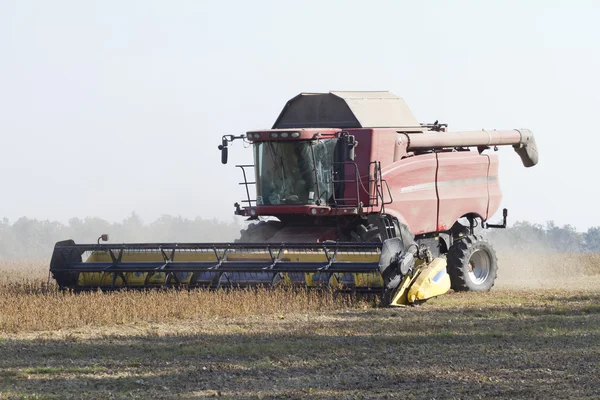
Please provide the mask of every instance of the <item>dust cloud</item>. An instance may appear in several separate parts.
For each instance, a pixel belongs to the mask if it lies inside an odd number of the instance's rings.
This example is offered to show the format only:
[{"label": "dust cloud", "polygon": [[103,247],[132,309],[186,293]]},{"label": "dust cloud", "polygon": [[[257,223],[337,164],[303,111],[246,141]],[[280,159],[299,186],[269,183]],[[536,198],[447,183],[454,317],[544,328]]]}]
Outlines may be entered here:
[{"label": "dust cloud", "polygon": [[600,290],[600,253],[593,253],[581,251],[565,252],[557,247],[552,240],[544,240],[538,237],[528,237],[508,229],[493,231],[481,231],[477,232],[491,243],[496,251],[498,259],[498,275],[495,286],[497,288],[514,289],[548,289],[567,290],[571,288],[575,290]]},{"label": "dust cloud", "polygon": [[523,289],[561,289],[566,290],[570,288],[574,290],[600,290],[600,258],[599,254],[579,253],[564,253],[509,251],[505,249],[498,252],[498,258],[499,266],[496,286],[500,288]]}]

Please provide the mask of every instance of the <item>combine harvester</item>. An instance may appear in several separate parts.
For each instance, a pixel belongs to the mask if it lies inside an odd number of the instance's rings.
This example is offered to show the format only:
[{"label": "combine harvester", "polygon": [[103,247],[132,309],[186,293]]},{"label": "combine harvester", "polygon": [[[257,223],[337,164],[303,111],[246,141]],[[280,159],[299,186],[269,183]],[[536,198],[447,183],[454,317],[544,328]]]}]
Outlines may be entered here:
[{"label": "combine harvester", "polygon": [[501,198],[498,176],[498,157],[489,152],[507,144],[513,147],[527,168],[538,164],[538,154],[533,134],[527,129],[448,132],[446,124],[419,124],[402,99],[388,92],[332,92],[328,93],[303,93],[288,101],[272,129],[222,136],[222,162],[227,164],[229,143],[238,140],[250,143],[254,153],[254,165],[237,165],[243,174],[246,197],[243,206],[235,204],[235,214],[255,222],[242,231],[240,239],[232,243],[76,244],[71,240],[56,243],[49,270],[61,288],[74,290],[165,287],[206,288],[292,284],[313,287],[333,286],[340,289],[382,294],[384,304],[397,305],[414,303],[445,293],[451,288],[457,291],[484,291],[493,287],[497,272],[497,258],[491,245],[475,233],[475,228],[505,228],[507,213],[505,208],[502,224],[488,224],[486,220],[497,211]]}]

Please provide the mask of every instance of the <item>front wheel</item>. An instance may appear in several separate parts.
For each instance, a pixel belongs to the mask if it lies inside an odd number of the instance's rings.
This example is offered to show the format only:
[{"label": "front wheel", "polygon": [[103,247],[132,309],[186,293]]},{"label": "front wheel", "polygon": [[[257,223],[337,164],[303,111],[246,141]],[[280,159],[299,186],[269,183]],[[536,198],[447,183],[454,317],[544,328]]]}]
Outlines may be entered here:
[{"label": "front wheel", "polygon": [[240,238],[233,241],[236,243],[265,243],[274,236],[276,232],[282,228],[283,224],[278,221],[271,221],[260,221],[247,226],[246,228],[240,231]]},{"label": "front wheel", "polygon": [[447,255],[448,265],[448,272],[450,276],[452,289],[456,291],[487,291],[491,289],[495,282],[497,276],[498,264],[496,253],[491,244],[480,236],[474,235],[470,235],[460,239],[452,245]]}]

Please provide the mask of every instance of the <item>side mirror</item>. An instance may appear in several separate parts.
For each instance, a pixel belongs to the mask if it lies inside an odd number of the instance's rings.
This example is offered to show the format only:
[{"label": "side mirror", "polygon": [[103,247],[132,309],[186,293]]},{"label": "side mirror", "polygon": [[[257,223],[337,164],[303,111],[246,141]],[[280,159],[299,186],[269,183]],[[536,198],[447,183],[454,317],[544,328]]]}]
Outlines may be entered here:
[{"label": "side mirror", "polygon": [[358,144],[358,143],[353,135],[348,135],[348,133],[345,137],[348,148],[348,152],[347,156],[349,160],[354,161],[355,159],[355,148]]},{"label": "side mirror", "polygon": [[221,160],[222,164],[227,164],[228,158],[228,142],[226,138],[223,138],[222,140],[222,144],[218,146],[218,149],[221,150]]},{"label": "side mirror", "polygon": [[221,150],[221,160],[222,164],[227,164],[228,160],[228,147],[223,147]]}]

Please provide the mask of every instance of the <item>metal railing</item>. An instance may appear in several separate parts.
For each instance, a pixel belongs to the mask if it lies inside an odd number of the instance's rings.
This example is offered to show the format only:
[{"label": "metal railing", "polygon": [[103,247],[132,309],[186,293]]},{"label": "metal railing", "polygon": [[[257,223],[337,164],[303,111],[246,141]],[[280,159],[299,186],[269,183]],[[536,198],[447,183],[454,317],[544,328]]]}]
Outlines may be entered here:
[{"label": "metal railing", "polygon": [[[373,207],[377,207],[381,205],[383,213],[386,204],[392,204],[393,198],[388,183],[382,177],[380,162],[374,161],[369,163],[368,179],[365,186],[356,162],[336,162],[334,165],[343,166],[343,168],[339,169],[334,168],[332,172],[333,177],[332,181],[334,185],[334,194],[333,199],[335,205],[342,206],[361,207],[360,197],[363,192],[368,196],[368,206]],[[342,192],[344,196],[346,192],[345,187],[346,184],[353,184],[355,188],[356,197],[336,197],[336,193]],[[346,173],[346,166],[351,166],[353,173],[349,174]],[[349,178],[350,174],[354,178]]]},{"label": "metal railing", "polygon": [[237,165],[235,166],[241,169],[243,174],[244,182],[240,182],[239,185],[245,185],[246,192],[247,198],[246,200],[240,200],[244,203],[248,203],[248,207],[252,207],[252,202],[256,203],[256,199],[251,199],[249,185],[256,185],[256,181],[248,182],[246,171],[245,167],[246,168],[255,168],[255,165]]},{"label": "metal railing", "polygon": [[[370,168],[369,181],[373,186],[373,197],[370,197],[370,201],[374,201],[374,206],[379,206],[381,201],[381,208],[380,213],[385,213],[385,205],[391,204],[393,201],[393,199],[389,185],[386,180],[382,179],[382,171],[381,166],[379,161],[375,161],[370,163]],[[373,165],[373,178],[371,178],[371,165]],[[386,191],[387,193],[387,201],[386,198]]]},{"label": "metal railing", "polygon": [[[361,177],[360,172],[356,163],[351,161],[335,162],[334,166],[342,166],[342,168],[332,168],[333,198],[333,202],[334,206],[344,206],[361,208],[363,205],[360,200],[363,191],[368,197],[368,206],[373,207],[380,207],[383,213],[386,205],[392,203],[393,199],[388,183],[382,177],[380,162],[374,161],[369,163],[368,179],[366,181],[367,187]],[[256,199],[251,199],[249,185],[256,185],[256,181],[248,181],[248,174],[246,168],[255,168],[255,165],[235,165],[242,170],[244,181],[239,183],[239,185],[244,185],[246,192],[246,199],[240,201],[251,207],[256,204]],[[356,197],[336,197],[336,193],[340,193],[344,196],[346,192],[345,188],[346,184],[353,184],[355,191]],[[352,173],[346,175],[346,166],[352,167]]]}]

